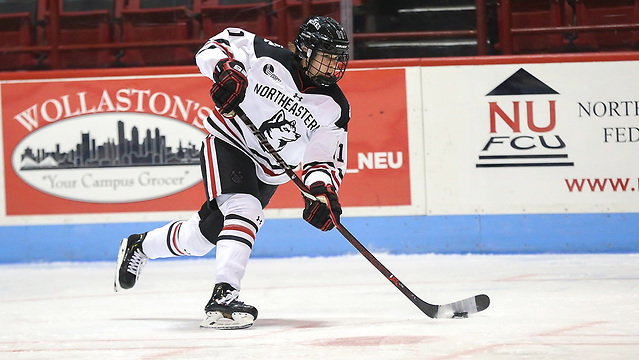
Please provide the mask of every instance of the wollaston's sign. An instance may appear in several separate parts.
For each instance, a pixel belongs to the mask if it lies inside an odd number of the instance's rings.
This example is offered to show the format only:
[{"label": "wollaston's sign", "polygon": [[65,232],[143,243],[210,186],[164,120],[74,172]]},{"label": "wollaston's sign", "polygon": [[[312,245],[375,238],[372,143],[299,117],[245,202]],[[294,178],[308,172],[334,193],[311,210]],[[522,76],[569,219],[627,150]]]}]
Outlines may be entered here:
[{"label": "wollaston's sign", "polygon": [[7,186],[6,201],[7,215],[30,214],[58,214],[82,212],[185,210],[195,209],[201,202],[199,155],[201,141],[205,134],[202,123],[210,111],[211,102],[207,95],[208,78],[125,78],[114,80],[96,79],[15,83],[2,85],[5,176]]},{"label": "wollaston's sign", "polygon": [[[213,105],[209,95],[210,79],[194,73],[183,75],[50,79],[0,82],[2,138],[4,154],[5,206],[7,216],[143,212],[196,211],[205,199],[199,163],[201,141],[207,135],[203,125]],[[340,83],[351,103],[354,115],[349,127],[348,174],[339,193],[345,206],[411,206],[405,72],[404,68],[372,71],[356,71],[348,74]],[[298,191],[288,183],[280,189],[269,205],[269,209],[300,208],[304,205]],[[370,86],[360,90],[362,84],[383,83],[387,84],[383,90]],[[382,94],[389,102],[371,103],[370,98]],[[357,91],[347,90],[356,87]]]}]

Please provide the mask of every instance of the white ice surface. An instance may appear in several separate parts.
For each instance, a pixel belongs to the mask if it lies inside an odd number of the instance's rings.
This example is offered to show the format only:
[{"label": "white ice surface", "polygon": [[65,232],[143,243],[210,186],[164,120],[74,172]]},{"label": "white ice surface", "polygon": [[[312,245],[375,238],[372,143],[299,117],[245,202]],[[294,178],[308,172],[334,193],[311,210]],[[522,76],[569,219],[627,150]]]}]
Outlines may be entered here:
[{"label": "white ice surface", "polygon": [[445,303],[482,293],[488,294],[493,302],[486,311],[459,320],[429,319],[360,255],[327,258],[251,259],[240,299],[256,306],[260,312],[254,327],[244,330],[226,331],[198,328],[214,281],[214,259],[149,261],[137,287],[117,294],[112,289],[114,263],[67,263],[0,266],[0,359],[219,359],[232,360],[255,359],[534,359],[639,359],[639,255],[532,255],[526,256],[424,255],[394,256],[381,254],[377,257],[405,284],[423,300],[433,303]]}]

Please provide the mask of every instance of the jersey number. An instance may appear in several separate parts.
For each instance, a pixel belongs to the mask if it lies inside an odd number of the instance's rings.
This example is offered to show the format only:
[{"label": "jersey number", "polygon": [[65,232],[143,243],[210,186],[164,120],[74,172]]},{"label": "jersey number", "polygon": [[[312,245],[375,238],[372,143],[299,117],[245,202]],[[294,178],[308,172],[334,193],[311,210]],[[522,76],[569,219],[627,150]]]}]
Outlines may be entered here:
[{"label": "jersey number", "polygon": [[344,162],[343,156],[344,148],[344,144],[340,143],[338,146],[337,156],[336,160],[340,162]]}]

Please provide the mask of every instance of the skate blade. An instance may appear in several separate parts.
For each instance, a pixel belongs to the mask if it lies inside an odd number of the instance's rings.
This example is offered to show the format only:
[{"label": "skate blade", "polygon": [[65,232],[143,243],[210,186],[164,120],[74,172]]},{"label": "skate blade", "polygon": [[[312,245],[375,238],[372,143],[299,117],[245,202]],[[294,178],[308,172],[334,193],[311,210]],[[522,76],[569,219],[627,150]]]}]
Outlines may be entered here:
[{"label": "skate blade", "polygon": [[224,317],[222,313],[218,311],[217,311],[207,313],[207,318],[202,321],[200,325],[201,328],[211,328],[221,330],[225,330],[244,329],[252,326],[254,321],[254,317],[250,314],[242,312],[235,312],[231,314],[232,318],[228,318]]},{"label": "skate blade", "polygon": [[128,239],[124,238],[121,242],[119,250],[116,264],[116,268],[114,282],[114,291],[117,292],[124,289],[121,286],[119,282],[119,270],[122,264],[127,247]]}]

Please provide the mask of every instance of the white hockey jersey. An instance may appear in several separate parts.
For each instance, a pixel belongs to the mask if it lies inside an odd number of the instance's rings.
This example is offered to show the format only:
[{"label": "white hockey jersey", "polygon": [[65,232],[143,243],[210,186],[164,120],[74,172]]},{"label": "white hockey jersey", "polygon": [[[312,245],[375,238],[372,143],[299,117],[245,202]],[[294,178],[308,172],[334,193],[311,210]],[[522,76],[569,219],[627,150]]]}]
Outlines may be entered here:
[{"label": "white hockey jersey", "polygon": [[[307,186],[319,180],[339,188],[346,168],[347,148],[347,127],[350,116],[350,105],[337,84],[326,87],[314,86],[303,75],[292,52],[270,41],[238,28],[228,28],[212,38],[197,52],[196,62],[202,74],[212,79],[215,66],[219,60],[229,57],[243,63],[247,71],[248,85],[245,98],[240,107],[293,170],[302,164],[302,178]],[[225,119],[215,108],[205,123],[206,129],[215,136],[248,154],[256,163],[256,172],[260,180],[268,184],[276,185],[285,183],[290,179],[273,158],[261,148],[259,142],[239,117]]]}]

